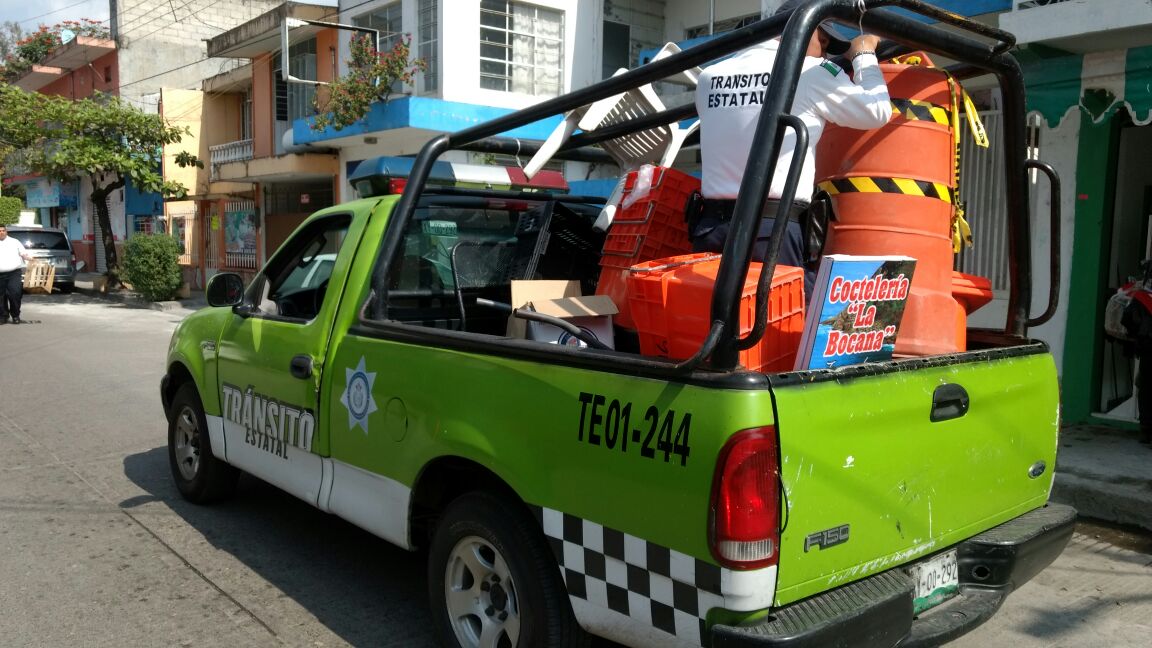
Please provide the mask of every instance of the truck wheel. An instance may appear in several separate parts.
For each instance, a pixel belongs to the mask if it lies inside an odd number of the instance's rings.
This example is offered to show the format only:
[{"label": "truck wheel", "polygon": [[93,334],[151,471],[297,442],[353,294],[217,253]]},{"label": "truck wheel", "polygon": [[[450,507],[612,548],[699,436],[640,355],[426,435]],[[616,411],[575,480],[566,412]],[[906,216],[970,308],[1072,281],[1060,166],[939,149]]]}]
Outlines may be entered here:
[{"label": "truck wheel", "polygon": [[234,493],[240,471],[213,456],[202,405],[194,384],[187,383],[178,388],[169,413],[168,452],[171,470],[177,487],[183,497],[193,503],[202,504],[227,498]]},{"label": "truck wheel", "polygon": [[470,493],[457,499],[447,508],[436,529],[429,553],[429,589],[433,619],[442,645],[466,648],[567,647],[587,645],[588,639],[574,619],[557,565],[537,524],[520,505],[488,493]]}]

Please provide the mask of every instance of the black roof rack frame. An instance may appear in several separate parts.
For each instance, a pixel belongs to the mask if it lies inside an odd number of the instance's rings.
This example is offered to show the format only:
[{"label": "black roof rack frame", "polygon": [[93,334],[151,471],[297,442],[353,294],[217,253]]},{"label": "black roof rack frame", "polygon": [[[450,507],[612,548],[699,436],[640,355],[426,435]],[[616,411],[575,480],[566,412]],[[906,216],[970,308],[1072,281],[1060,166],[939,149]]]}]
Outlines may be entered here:
[{"label": "black roof rack frame", "polygon": [[[711,311],[713,323],[703,346],[693,358],[673,366],[676,371],[689,371],[706,362],[714,369],[735,369],[740,346],[737,309],[770,179],[774,174],[783,125],[788,117],[809,39],[819,23],[828,19],[851,26],[862,25],[867,31],[909,49],[934,53],[957,61],[965,76],[991,72],[999,81],[1003,102],[1010,289],[1004,334],[1023,338],[1028,324],[1027,310],[1031,302],[1029,212],[1024,83],[1020,64],[1007,52],[1015,46],[1015,36],[916,0],[865,0],[863,17],[858,13],[856,0],[813,0],[793,12],[766,18],[680,52],[594,84],[454,133],[438,135],[426,143],[419,153],[385,235],[373,276],[374,297],[367,310],[375,318],[387,318],[385,273],[400,244],[405,225],[413,214],[433,162],[448,149],[486,150],[489,146],[507,151],[508,141],[499,134],[566,112],[706,63],[780,35],[781,44],[753,138],[752,150],[769,153],[750,157],[741,185],[716,282]],[[694,116],[696,107],[689,103],[627,124],[574,136],[563,149],[574,157],[596,158],[592,144],[619,135]],[[773,237],[763,271],[770,277],[779,253],[781,236]],[[951,31],[890,10],[897,7],[957,28]]]}]

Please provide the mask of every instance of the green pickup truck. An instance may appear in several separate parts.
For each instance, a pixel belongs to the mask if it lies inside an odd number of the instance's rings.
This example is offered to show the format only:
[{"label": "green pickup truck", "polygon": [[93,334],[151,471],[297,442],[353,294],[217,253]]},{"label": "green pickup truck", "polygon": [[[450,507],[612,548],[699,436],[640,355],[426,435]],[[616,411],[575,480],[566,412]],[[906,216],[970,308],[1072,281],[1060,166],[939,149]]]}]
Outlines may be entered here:
[{"label": "green pickup truck", "polygon": [[[761,373],[740,366],[735,316],[765,189],[808,37],[821,19],[856,21],[855,1],[819,0],[790,15],[771,18],[577,92],[430,142],[410,165],[402,193],[371,196],[322,210],[304,222],[247,287],[236,274],[217,274],[207,286],[208,307],[184,319],[172,337],[160,394],[169,419],[169,452],[174,479],[183,497],[204,504],[231,495],[242,470],[406,549],[425,551],[433,630],[445,646],[584,646],[593,634],[632,646],[916,646],[944,644],[990,618],[1008,594],[1057,558],[1071,534],[1076,512],[1048,502],[1057,450],[1058,383],[1047,345],[1026,337],[1031,292],[1026,179],[1022,84],[1007,35],[911,0],[869,3],[909,8],[961,29],[948,30],[883,10],[868,10],[863,24],[875,34],[960,61],[962,68],[999,77],[1004,93],[1012,294],[1004,329],[967,332],[969,351],[820,370]],[[578,280],[588,295],[596,288],[597,230],[592,226],[605,201],[540,189],[467,189],[437,185],[436,158],[449,149],[506,151],[502,132],[660,79],[782,33],[783,41],[754,142],[762,154],[745,177],[712,301],[713,323],[697,354],[681,361],[642,355],[622,337],[614,349],[593,343],[562,345],[508,335],[510,281],[524,277]],[[596,133],[585,133],[559,155],[595,156]],[[639,130],[685,118],[676,108],[635,124]],[[518,310],[515,315],[562,326],[564,321]],[[363,195],[388,182],[366,173]]]}]

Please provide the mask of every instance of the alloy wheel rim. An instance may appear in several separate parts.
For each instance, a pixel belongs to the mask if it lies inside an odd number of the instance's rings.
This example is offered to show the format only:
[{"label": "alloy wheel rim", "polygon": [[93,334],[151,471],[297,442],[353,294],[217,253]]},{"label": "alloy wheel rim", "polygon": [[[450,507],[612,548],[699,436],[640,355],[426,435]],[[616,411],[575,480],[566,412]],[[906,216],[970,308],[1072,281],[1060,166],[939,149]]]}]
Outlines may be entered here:
[{"label": "alloy wheel rim", "polygon": [[174,454],[182,477],[189,481],[195,479],[200,466],[199,431],[194,412],[188,407],[184,407],[178,415],[174,437]]},{"label": "alloy wheel rim", "polygon": [[518,645],[521,628],[521,613],[516,588],[506,561],[490,542],[476,536],[468,536],[458,541],[449,555],[445,571],[444,592],[449,619],[459,644],[467,648],[514,648]]}]

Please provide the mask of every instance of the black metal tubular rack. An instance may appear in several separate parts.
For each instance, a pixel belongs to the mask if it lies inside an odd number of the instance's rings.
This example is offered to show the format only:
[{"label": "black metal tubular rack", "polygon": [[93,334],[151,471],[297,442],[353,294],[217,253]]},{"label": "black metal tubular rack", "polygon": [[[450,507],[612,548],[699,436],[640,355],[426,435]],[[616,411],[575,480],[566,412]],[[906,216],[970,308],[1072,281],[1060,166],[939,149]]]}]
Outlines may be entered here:
[{"label": "black metal tubular rack", "polygon": [[[739,336],[737,312],[741,287],[747,273],[764,199],[777,162],[781,116],[788,115],[810,36],[820,22],[829,19],[853,26],[861,23],[869,32],[907,47],[952,58],[964,66],[997,76],[1003,95],[1006,182],[1008,210],[1008,262],[1011,288],[1004,334],[1023,338],[1028,321],[1027,308],[1031,304],[1029,214],[1025,137],[1025,102],[1022,72],[1016,60],[1006,52],[1014,46],[1014,36],[915,0],[866,0],[864,16],[859,16],[856,0],[815,0],[791,13],[767,18],[683,51],[603,81],[458,132],[434,137],[418,153],[405,190],[393,213],[374,272],[373,284],[376,295],[369,307],[374,318],[386,318],[387,302],[385,272],[400,243],[405,224],[411,218],[433,163],[445,151],[456,149],[508,151],[509,143],[499,134],[563,113],[717,59],[778,35],[782,40],[753,139],[752,150],[767,152],[750,157],[740,188],[712,302],[712,329],[696,357],[670,368],[689,371],[709,358],[713,369],[732,369],[737,365]],[[693,105],[674,108],[635,122],[573,137],[557,157],[593,160],[599,152],[586,146],[621,134],[683,119],[696,113]],[[951,32],[885,8],[898,7],[961,29]],[[779,231],[772,241],[763,273],[772,276],[782,237]],[[637,357],[635,363],[651,369],[652,361]],[[778,229],[782,230],[786,219],[777,219]]]}]

